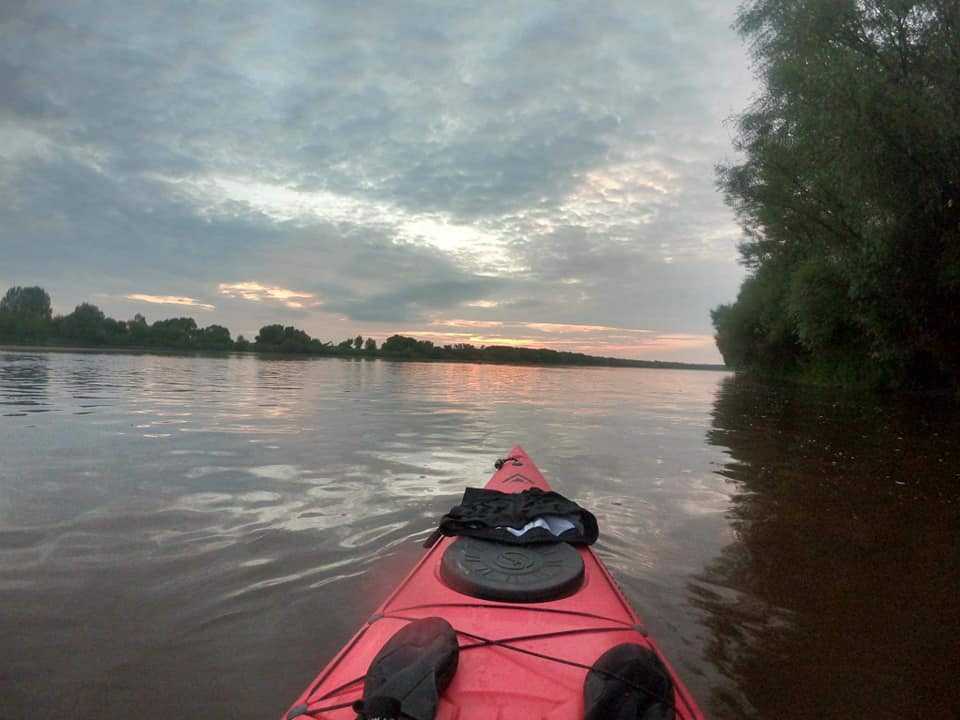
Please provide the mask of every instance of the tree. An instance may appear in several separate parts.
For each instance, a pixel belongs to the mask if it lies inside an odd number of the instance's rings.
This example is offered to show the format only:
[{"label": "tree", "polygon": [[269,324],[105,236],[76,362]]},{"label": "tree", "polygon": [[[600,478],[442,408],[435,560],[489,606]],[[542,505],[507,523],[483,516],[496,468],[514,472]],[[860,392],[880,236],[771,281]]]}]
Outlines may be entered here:
[{"label": "tree", "polygon": [[331,342],[327,341],[325,342],[315,338],[310,340],[309,347],[309,352],[316,354],[330,354],[333,350],[333,346]]},{"label": "tree", "polygon": [[75,308],[73,312],[63,318],[61,324],[62,332],[65,338],[75,341],[93,344],[104,344],[107,339],[107,331],[105,327],[105,314],[96,306],[89,303],[82,303]]},{"label": "tree", "polygon": [[364,349],[367,353],[371,354],[375,354],[377,350],[377,343],[375,339],[371,337],[368,337],[365,342]]},{"label": "tree", "polygon": [[414,355],[418,348],[418,341],[414,338],[396,334],[387,338],[383,343],[381,347],[381,352],[385,354],[402,355]]},{"label": "tree", "polygon": [[49,294],[43,289],[37,286],[29,287],[10,287],[0,302],[0,312],[8,312],[20,318],[36,318],[48,321],[52,318],[51,300]]},{"label": "tree", "polygon": [[438,350],[431,341],[419,341],[413,338],[396,334],[386,339],[381,347],[381,353],[390,355],[394,355],[404,357],[434,357],[438,356]]},{"label": "tree", "polygon": [[197,346],[204,349],[217,350],[224,350],[231,349],[234,344],[231,338],[229,330],[225,327],[214,324],[200,330],[197,336]]},{"label": "tree", "polygon": [[353,341],[353,346],[355,350],[360,351],[363,347],[363,338],[361,335],[357,335]]},{"label": "tree", "polygon": [[190,348],[196,345],[198,330],[196,322],[193,318],[182,317],[155,321],[151,327],[151,344],[162,347],[177,348]]},{"label": "tree", "polygon": [[277,345],[282,341],[284,328],[279,324],[274,324],[263,326],[255,338],[255,343],[259,346],[273,346]]},{"label": "tree", "polygon": [[261,351],[291,353],[306,353],[311,351],[312,340],[308,334],[303,331],[291,326],[284,326],[277,324],[261,327],[256,339],[256,350]]},{"label": "tree", "polygon": [[126,345],[129,341],[129,331],[126,323],[122,321],[118,321],[110,317],[105,317],[101,324],[101,329],[104,343],[110,345]]},{"label": "tree", "polygon": [[798,367],[813,368],[828,356],[856,369],[872,368],[893,384],[957,382],[960,370],[960,103],[960,5],[936,0],[913,2],[898,0],[751,0],[741,7],[736,27],[749,42],[763,87],[759,97],[738,117],[736,147],[745,160],[719,168],[718,181],[746,233],[740,256],[751,272],[734,306],[718,308],[714,315],[720,349],[733,349],[731,358],[769,369],[787,350]]},{"label": "tree", "polygon": [[234,349],[238,351],[247,351],[250,349],[251,345],[250,341],[245,338],[244,335],[239,335],[236,340],[234,344]]},{"label": "tree", "polygon": [[304,353],[309,352],[312,340],[307,333],[291,326],[286,326],[284,330],[283,340],[280,345],[280,351],[288,353]]},{"label": "tree", "polygon": [[139,346],[148,345],[150,336],[150,328],[143,314],[137,313],[132,320],[127,321],[127,327],[129,340],[132,345]]},{"label": "tree", "polygon": [[8,289],[4,296],[0,301],[0,336],[23,341],[39,341],[44,339],[50,334],[52,311],[50,297],[41,287],[24,287],[16,286]]}]

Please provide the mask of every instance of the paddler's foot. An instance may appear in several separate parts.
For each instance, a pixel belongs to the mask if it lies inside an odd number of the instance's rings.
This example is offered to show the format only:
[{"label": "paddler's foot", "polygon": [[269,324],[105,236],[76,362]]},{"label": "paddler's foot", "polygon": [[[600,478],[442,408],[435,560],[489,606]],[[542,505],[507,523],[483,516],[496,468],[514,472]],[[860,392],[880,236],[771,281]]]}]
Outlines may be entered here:
[{"label": "paddler's foot", "polygon": [[585,720],[665,720],[674,718],[673,705],[674,688],[668,672],[659,658],[651,649],[638,644],[626,643],[611,648],[596,661],[585,679],[584,690]]},{"label": "paddler's foot", "polygon": [[397,632],[382,648],[372,662],[365,677],[364,697],[353,706],[359,720],[434,720],[440,695],[450,683],[457,668],[459,648],[456,633],[446,620],[432,616],[412,622]]}]

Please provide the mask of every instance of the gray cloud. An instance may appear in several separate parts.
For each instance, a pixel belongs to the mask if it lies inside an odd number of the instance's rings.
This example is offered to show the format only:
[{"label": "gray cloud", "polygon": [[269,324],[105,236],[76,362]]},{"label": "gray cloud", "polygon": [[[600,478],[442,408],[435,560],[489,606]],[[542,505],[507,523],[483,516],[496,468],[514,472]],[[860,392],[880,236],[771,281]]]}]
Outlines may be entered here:
[{"label": "gray cloud", "polygon": [[[203,316],[235,326],[288,317],[318,332],[431,321],[442,316],[639,327],[709,333],[708,308],[733,296],[741,271],[733,261],[737,230],[713,187],[712,165],[729,152],[723,118],[742,105],[751,88],[743,52],[729,27],[735,3],[682,0],[659,3],[315,3],[311,2],[151,3],[141,6],[90,0],[63,2],[4,3],[0,15],[0,242],[5,260],[0,282],[43,282],[66,307],[101,292],[106,310],[133,311],[126,294],[191,297],[217,308]],[[320,304],[305,309],[220,295],[218,284],[251,281],[315,294]]]},{"label": "gray cloud", "polygon": [[355,320],[385,322],[393,321],[404,322],[422,319],[425,312],[432,310],[441,310],[456,306],[462,303],[488,296],[495,283],[491,280],[477,278],[468,280],[451,280],[439,282],[429,282],[408,286],[392,292],[375,294],[359,299],[337,300],[329,304],[332,310],[342,312]]},{"label": "gray cloud", "polygon": [[16,119],[34,120],[41,117],[50,111],[48,103],[41,97],[31,91],[30,86],[30,80],[23,68],[7,62],[0,61],[0,114],[11,116]]}]

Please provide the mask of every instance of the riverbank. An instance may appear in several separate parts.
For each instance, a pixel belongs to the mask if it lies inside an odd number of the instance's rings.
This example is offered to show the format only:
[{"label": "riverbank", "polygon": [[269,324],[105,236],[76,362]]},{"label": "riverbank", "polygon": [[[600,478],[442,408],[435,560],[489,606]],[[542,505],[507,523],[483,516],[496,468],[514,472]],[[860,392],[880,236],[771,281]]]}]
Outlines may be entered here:
[{"label": "riverbank", "polygon": [[140,355],[147,354],[181,356],[223,357],[233,355],[262,357],[272,359],[291,359],[335,358],[358,360],[379,360],[414,362],[557,367],[619,367],[649,369],[726,371],[731,370],[724,365],[681,363],[677,362],[636,360],[591,356],[595,361],[579,363],[575,362],[560,363],[448,357],[435,358],[398,355],[380,352],[324,353],[287,353],[258,350],[219,350],[187,349],[134,346],[123,347],[52,345],[24,345],[0,343],[0,352],[39,352]]}]

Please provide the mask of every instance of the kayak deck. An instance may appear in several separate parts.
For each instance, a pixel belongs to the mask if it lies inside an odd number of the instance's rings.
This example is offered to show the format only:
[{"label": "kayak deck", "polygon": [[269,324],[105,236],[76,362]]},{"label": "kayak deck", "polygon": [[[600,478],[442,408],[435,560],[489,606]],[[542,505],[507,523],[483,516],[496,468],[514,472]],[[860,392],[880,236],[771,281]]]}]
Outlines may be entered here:
[{"label": "kayak deck", "polygon": [[[321,720],[354,720],[355,714],[348,705],[363,696],[363,675],[381,647],[409,621],[434,616],[444,617],[457,632],[460,643],[459,665],[452,682],[440,698],[436,720],[583,720],[583,687],[588,668],[607,650],[622,643],[638,643],[658,653],[673,678],[676,716],[685,720],[703,717],[684,685],[644,629],[643,625],[592,548],[577,545],[585,569],[583,585],[572,595],[548,602],[520,603],[489,601],[465,595],[449,588],[440,577],[440,562],[444,552],[456,538],[442,538],[421,560],[414,569],[293,704],[308,709],[299,716]],[[534,487],[549,491],[549,484],[519,445],[510,452],[511,460],[499,468],[485,487],[503,492],[518,492]]]}]

